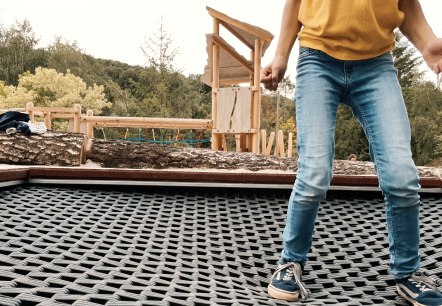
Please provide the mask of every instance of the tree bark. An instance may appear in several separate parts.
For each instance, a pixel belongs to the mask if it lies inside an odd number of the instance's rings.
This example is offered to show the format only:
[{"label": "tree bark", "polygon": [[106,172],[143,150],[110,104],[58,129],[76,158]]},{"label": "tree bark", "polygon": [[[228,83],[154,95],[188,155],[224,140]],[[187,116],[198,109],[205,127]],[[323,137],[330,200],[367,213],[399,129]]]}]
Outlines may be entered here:
[{"label": "tree bark", "polygon": [[[7,135],[0,132],[0,163],[26,165],[79,166],[89,160],[107,168],[158,169],[178,168],[189,169],[243,169],[252,171],[269,170],[276,170],[298,172],[296,159],[262,155],[253,153],[245,153],[214,151],[210,149],[201,149],[178,146],[141,143],[114,140],[110,141],[95,139],[87,141],[87,137],[80,133],[49,132],[40,135],[34,134],[27,136],[20,134]],[[356,175],[376,175],[373,162],[361,161],[335,160],[333,174]],[[441,173],[440,168],[418,167],[420,177],[439,177]]]},{"label": "tree bark", "polygon": [[199,149],[182,147],[170,145],[166,145],[139,143],[135,143],[124,141],[107,141],[95,139],[92,144],[91,150],[87,155],[87,159],[100,164],[104,167],[119,168],[151,168],[155,169],[180,168],[219,169],[245,169],[255,171],[268,169],[277,170],[295,170],[296,164],[294,159],[260,155],[252,153],[240,153],[234,152],[214,151],[210,149]]},{"label": "tree bark", "polygon": [[27,136],[19,133],[8,135],[5,133],[0,133],[0,163],[27,165],[43,165],[66,166],[78,166],[85,161],[85,135],[78,133],[72,133],[54,132],[50,131],[43,134],[34,134]]}]

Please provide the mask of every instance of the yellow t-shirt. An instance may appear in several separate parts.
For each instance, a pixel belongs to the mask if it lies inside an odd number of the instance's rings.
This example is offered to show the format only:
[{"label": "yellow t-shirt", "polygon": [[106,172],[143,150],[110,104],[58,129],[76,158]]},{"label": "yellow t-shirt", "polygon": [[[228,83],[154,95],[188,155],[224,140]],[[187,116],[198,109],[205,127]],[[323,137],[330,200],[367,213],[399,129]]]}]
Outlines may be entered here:
[{"label": "yellow t-shirt", "polygon": [[395,45],[394,30],[401,25],[404,17],[403,12],[399,10],[398,5],[399,0],[302,0],[298,18],[303,26],[299,36],[301,46],[320,50],[335,58],[345,60],[359,60],[373,58],[394,49]]}]

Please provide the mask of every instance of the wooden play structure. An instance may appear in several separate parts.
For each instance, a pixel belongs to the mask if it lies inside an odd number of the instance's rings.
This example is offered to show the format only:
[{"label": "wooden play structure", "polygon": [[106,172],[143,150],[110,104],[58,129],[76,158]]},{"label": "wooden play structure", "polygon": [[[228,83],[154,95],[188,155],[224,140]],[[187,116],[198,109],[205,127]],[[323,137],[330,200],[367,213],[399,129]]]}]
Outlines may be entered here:
[{"label": "wooden play structure", "polygon": [[[213,19],[213,33],[206,34],[208,61],[201,79],[205,83],[212,87],[212,150],[226,150],[226,135],[233,134],[236,139],[237,151],[259,153],[261,97],[260,77],[261,59],[274,37],[271,33],[258,27],[234,19],[209,7],[206,7],[209,14]],[[221,26],[234,36],[250,50],[250,58],[248,59],[239,53],[221,37],[220,30]],[[238,86],[247,82],[250,86]]]},{"label": "wooden play structure", "polygon": [[[213,32],[206,35],[208,60],[203,73],[201,80],[212,88],[212,119],[206,119],[120,117],[96,116],[89,110],[82,115],[81,105],[76,105],[72,108],[36,107],[31,102],[26,105],[26,109],[33,123],[36,116],[43,117],[46,127],[51,130],[51,119],[60,118],[70,120],[69,131],[85,134],[90,139],[94,137],[94,128],[112,127],[123,128],[168,129],[183,130],[188,129],[211,130],[212,150],[227,150],[226,136],[235,136],[236,151],[259,153],[260,149],[260,136],[261,141],[262,154],[270,155],[274,140],[276,140],[274,155],[285,156],[282,132],[277,135],[271,134],[268,142],[264,131],[260,131],[261,94],[260,77],[261,59],[269,46],[274,36],[269,32],[256,26],[239,21],[209,7],[205,7],[213,20]],[[221,28],[226,30],[250,51],[248,58],[242,55],[221,36]],[[289,135],[289,144],[291,139]]]}]

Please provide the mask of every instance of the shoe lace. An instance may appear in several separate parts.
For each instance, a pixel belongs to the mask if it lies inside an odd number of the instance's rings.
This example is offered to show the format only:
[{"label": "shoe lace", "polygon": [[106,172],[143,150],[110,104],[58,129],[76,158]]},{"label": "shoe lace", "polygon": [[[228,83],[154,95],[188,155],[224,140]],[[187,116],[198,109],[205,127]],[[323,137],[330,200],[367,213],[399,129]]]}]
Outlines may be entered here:
[{"label": "shoe lace", "polygon": [[414,272],[410,278],[410,281],[414,284],[420,289],[422,289],[422,291],[426,291],[437,290],[437,287],[442,286],[442,282],[437,278],[435,276],[431,276],[426,272]]},{"label": "shoe lace", "polygon": [[301,278],[302,271],[300,266],[298,263],[294,262],[290,262],[279,266],[278,268],[273,275],[272,278],[276,276],[279,273],[284,270],[287,270],[285,274],[283,276],[283,280],[287,281],[293,279],[294,279],[296,283],[298,286],[300,294],[302,298],[308,298],[308,294],[309,295],[307,290],[302,283]]}]

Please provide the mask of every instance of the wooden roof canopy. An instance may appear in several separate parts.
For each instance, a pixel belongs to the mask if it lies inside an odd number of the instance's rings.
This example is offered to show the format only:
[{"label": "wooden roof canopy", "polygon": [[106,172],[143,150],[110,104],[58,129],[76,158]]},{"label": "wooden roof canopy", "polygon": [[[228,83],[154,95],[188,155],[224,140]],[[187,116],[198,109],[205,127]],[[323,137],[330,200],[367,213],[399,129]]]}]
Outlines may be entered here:
[{"label": "wooden roof canopy", "polygon": [[[206,34],[208,61],[201,79],[207,85],[212,86],[212,66],[213,60],[212,45],[216,44],[220,46],[219,59],[219,79],[220,85],[229,85],[249,82],[254,70],[254,64],[253,60],[249,60],[240,54],[218,34],[214,28],[214,33]],[[261,56],[263,56],[275,35],[261,28],[232,18],[208,6],[206,8],[210,16],[237,38],[253,52],[255,51],[255,42],[258,38],[262,43],[262,47]]]}]

